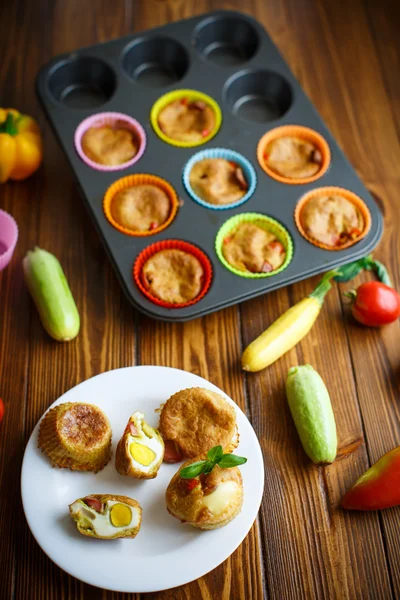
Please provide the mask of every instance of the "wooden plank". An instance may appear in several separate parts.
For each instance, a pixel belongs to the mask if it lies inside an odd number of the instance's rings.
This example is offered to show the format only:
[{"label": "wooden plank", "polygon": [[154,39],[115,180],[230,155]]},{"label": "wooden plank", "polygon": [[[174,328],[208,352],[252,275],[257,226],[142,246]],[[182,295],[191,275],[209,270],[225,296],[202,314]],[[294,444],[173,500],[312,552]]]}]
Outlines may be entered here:
[{"label": "wooden plank", "polygon": [[[267,456],[266,482],[270,479],[262,509],[262,533],[264,538],[268,586],[273,597],[386,598],[392,594],[378,514],[350,515],[338,509],[338,503],[343,492],[368,465],[368,456],[364,443],[348,459],[339,461],[327,469],[317,469],[311,466],[301,451],[285,399],[284,384],[289,366],[300,363],[311,363],[322,375],[332,395],[341,448],[364,440],[363,419],[359,417],[358,392],[354,385],[353,369],[338,290],[331,293],[312,333],[295,349],[275,365],[259,374],[248,377],[251,418]],[[367,65],[360,66],[358,53],[368,51],[368,29],[361,25],[365,20],[362,6],[355,2],[346,7],[346,20],[336,6],[330,5],[330,13],[325,12],[325,4],[298,1],[271,6],[266,3],[256,3],[256,15],[264,22],[302,84],[350,156],[370,162],[374,153],[372,140],[365,141],[364,131],[373,126],[366,118],[375,112],[362,110],[363,102],[355,103],[355,88],[359,80],[358,73],[368,73]],[[313,282],[305,282],[291,289],[244,304],[241,309],[244,343],[250,341],[287,308],[312,290]],[[349,45],[353,39],[364,39],[362,44]],[[372,368],[364,353],[365,371]],[[364,372],[365,388],[372,379]],[[346,29],[347,37],[338,35],[341,27]]]}]

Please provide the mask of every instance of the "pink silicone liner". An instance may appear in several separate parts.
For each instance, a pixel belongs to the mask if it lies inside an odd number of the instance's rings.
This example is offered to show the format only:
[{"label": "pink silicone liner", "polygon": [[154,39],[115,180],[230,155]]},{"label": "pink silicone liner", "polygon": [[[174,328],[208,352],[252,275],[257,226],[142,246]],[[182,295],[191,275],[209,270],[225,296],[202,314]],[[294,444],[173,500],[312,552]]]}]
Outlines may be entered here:
[{"label": "pink silicone liner", "polygon": [[[0,270],[4,269],[7,266],[11,259],[18,239],[18,227],[13,217],[6,212],[0,209]],[[3,245],[5,246],[5,250],[2,252]]]},{"label": "pink silicone liner", "polygon": [[[144,129],[136,119],[122,113],[114,112],[105,112],[103,113],[98,113],[89,117],[82,121],[75,131],[74,140],[75,148],[79,156],[84,163],[94,169],[105,172],[116,171],[122,170],[135,164],[142,156],[146,147],[146,135]],[[89,159],[82,150],[82,137],[89,128],[107,125],[113,126],[117,122],[122,122],[128,130],[132,131],[137,137],[140,143],[139,149],[136,155],[130,160],[122,164],[110,166],[99,164]]]}]

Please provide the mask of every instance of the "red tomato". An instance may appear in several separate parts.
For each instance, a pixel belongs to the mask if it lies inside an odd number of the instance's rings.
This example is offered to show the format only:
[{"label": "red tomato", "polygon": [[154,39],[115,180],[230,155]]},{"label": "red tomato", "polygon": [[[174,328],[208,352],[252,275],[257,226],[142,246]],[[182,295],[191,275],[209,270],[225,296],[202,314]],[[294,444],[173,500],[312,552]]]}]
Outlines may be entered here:
[{"label": "red tomato", "polygon": [[1,398],[0,399],[0,421],[1,423],[4,413],[4,404]]},{"label": "red tomato", "polygon": [[391,323],[400,317],[400,296],[396,290],[378,281],[372,281],[362,284],[356,291],[356,296],[352,306],[352,313],[354,318],[361,324],[372,327],[376,327]]}]

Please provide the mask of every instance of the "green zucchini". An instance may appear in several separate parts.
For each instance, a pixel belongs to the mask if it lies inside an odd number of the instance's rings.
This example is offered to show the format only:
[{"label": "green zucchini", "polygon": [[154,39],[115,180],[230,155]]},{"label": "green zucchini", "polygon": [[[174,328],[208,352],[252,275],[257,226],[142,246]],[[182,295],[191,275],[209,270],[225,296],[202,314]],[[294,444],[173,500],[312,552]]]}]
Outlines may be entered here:
[{"label": "green zucchini", "polygon": [[332,463],[336,459],[337,449],[337,439],[336,426],[329,393],[320,375],[315,371],[311,365],[292,367],[289,371],[286,386],[286,394],[293,419],[305,452],[314,463],[319,465]]},{"label": "green zucchini", "polygon": [[80,317],[73,297],[61,265],[54,255],[37,247],[33,250],[28,252],[23,261],[23,266],[25,281],[38,311],[43,326],[49,335],[57,341],[70,341],[78,335],[80,328]]}]

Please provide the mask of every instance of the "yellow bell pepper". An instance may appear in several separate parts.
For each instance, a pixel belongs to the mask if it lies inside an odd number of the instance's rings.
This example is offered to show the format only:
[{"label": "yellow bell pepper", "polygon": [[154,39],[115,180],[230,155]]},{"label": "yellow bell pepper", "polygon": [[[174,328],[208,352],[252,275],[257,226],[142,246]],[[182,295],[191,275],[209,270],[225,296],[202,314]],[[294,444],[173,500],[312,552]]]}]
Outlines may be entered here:
[{"label": "yellow bell pepper", "polygon": [[14,109],[6,109],[0,108],[0,183],[5,183],[8,179],[17,180],[22,180],[28,177],[36,171],[41,164],[43,153],[41,136],[39,126],[33,118],[26,115],[23,115]]}]

